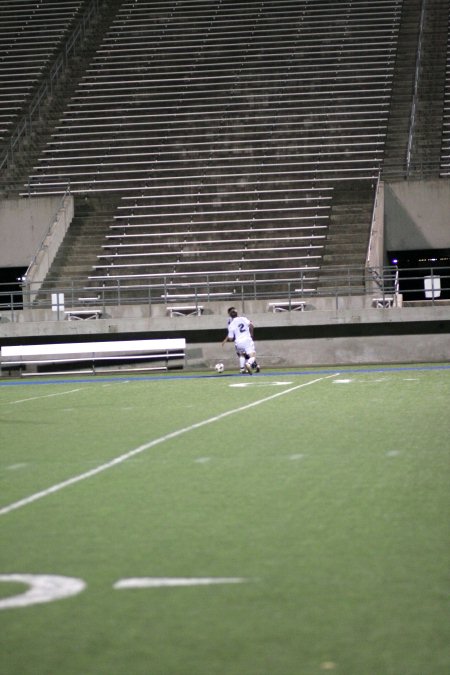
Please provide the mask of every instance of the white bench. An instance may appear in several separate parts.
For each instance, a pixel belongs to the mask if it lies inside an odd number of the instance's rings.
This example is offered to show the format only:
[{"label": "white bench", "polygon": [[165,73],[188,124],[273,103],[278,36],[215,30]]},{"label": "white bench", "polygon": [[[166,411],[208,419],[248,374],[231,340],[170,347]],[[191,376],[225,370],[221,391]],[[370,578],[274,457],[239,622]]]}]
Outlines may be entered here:
[{"label": "white bench", "polygon": [[390,296],[385,296],[383,297],[377,297],[372,299],[372,307],[377,308],[385,308],[383,309],[392,308],[394,305],[394,297]]},{"label": "white bench", "polygon": [[306,302],[302,301],[294,300],[289,301],[272,302],[268,304],[268,309],[275,313],[281,312],[292,311],[305,311],[306,306]]},{"label": "white bench", "polygon": [[89,308],[91,309],[83,308],[74,308],[76,309],[65,310],[64,314],[68,321],[81,320],[95,320],[101,318],[102,314],[102,310],[97,308]]},{"label": "white bench", "polygon": [[202,315],[204,308],[202,305],[181,305],[177,306],[167,306],[167,312],[170,317],[179,316],[198,316]]},{"label": "white bench", "polygon": [[[168,338],[166,339],[153,339],[86,342],[80,342],[3,346],[0,353],[0,362],[1,370],[23,374],[36,374],[44,372],[59,372],[54,369],[58,366],[64,366],[70,368],[70,372],[83,370],[94,373],[103,366],[103,370],[110,370],[114,367],[124,370],[167,370],[171,367],[183,368],[185,361],[185,352],[186,342],[185,338]],[[153,365],[159,361],[159,365],[145,366],[150,361]]]}]

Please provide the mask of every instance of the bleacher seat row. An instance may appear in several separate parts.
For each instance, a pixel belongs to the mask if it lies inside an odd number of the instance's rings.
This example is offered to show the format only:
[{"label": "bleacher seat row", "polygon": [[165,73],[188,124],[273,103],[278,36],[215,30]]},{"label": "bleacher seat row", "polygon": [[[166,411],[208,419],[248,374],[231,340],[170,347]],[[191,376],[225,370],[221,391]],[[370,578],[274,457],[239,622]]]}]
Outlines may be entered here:
[{"label": "bleacher seat row", "polygon": [[69,33],[83,7],[85,0],[3,0],[0,4],[0,147],[6,142],[11,131],[20,114],[25,112],[26,105],[48,66]]},{"label": "bleacher seat row", "polygon": [[381,171],[402,6],[402,0],[341,0],[338,4],[325,0],[291,0],[212,3],[208,0],[162,3],[157,0],[124,0],[29,177],[26,195],[61,193],[69,184],[74,195],[112,192],[123,196],[91,272],[89,284],[94,289],[119,283],[135,287],[167,273],[195,278],[222,279],[253,271],[277,274],[286,281],[321,268],[333,210],[334,187],[338,182],[375,183]]},{"label": "bleacher seat row", "polygon": [[298,171],[328,179],[345,175],[372,178],[379,170],[389,104],[390,90],[401,4],[398,0],[376,0],[369,6],[363,1],[334,3],[281,0],[262,11],[259,3],[254,0],[238,5],[224,5],[214,11],[206,0],[179,4],[137,1],[124,3],[56,129],[44,155],[29,180],[33,192],[59,191],[69,180],[73,191],[126,187],[170,173],[180,180],[187,166],[200,168],[207,173],[217,169],[247,173],[262,163],[272,164],[274,173],[288,169],[291,157]]}]

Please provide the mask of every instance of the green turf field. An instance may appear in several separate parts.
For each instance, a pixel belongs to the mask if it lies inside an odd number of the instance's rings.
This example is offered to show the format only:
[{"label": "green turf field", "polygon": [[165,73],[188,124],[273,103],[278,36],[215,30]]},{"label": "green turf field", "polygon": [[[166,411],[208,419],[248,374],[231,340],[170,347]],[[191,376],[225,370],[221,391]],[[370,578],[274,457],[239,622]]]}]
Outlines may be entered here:
[{"label": "green turf field", "polygon": [[[448,599],[449,540],[450,368],[415,367],[264,373],[254,376],[167,376],[0,382],[0,675],[313,675],[331,671],[341,675],[448,675],[450,668]],[[57,599],[58,588],[69,595]]]}]

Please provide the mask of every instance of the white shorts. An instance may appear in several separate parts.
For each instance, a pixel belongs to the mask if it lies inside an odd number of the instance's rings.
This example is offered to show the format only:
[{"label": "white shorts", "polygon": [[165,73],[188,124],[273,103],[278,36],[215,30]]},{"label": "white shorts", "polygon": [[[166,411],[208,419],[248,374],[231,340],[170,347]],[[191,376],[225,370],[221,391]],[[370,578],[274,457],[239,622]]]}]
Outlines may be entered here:
[{"label": "white shorts", "polygon": [[249,337],[242,340],[235,341],[235,347],[237,354],[245,354],[249,355],[253,353],[254,355],[255,351],[255,345],[253,339]]}]

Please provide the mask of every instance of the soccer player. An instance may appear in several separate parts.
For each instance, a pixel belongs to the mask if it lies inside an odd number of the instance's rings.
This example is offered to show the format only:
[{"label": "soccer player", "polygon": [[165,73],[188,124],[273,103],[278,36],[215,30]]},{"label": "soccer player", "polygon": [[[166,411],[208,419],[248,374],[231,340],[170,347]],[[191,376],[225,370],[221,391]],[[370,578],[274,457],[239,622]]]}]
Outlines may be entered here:
[{"label": "soccer player", "polygon": [[239,359],[240,371],[243,374],[247,373],[251,375],[255,372],[259,372],[260,368],[256,360],[256,352],[254,340],[254,327],[251,321],[247,317],[239,315],[235,307],[230,307],[227,311],[229,318],[227,335],[222,342],[222,347],[227,342],[234,342],[236,352]]}]

